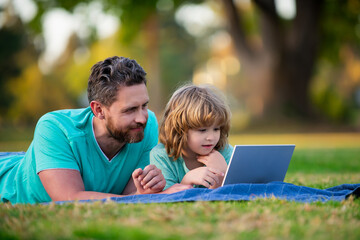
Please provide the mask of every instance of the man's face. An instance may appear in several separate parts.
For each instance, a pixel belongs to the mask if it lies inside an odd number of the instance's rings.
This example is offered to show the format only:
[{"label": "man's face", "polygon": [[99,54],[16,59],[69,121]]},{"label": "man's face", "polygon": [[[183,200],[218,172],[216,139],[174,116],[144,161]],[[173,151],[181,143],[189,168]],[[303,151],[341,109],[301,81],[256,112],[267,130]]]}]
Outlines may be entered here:
[{"label": "man's face", "polygon": [[111,137],[117,140],[122,143],[124,142],[129,143],[133,143],[141,141],[144,137],[144,129],[146,125],[148,117],[148,105],[149,99],[147,89],[145,84],[137,84],[139,85],[127,86],[122,86],[118,91],[117,96],[117,100],[109,107],[105,109],[105,115],[106,127]]}]

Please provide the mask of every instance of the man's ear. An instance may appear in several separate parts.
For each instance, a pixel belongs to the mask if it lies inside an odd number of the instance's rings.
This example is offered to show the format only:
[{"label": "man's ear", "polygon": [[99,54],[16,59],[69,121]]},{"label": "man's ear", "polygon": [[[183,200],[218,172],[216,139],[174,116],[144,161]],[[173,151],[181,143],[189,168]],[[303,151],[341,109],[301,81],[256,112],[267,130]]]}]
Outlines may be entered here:
[{"label": "man's ear", "polygon": [[105,119],[104,109],[103,109],[104,107],[100,102],[96,101],[92,101],[90,102],[90,106],[92,110],[92,111],[95,116],[96,117],[102,120],[103,119]]}]

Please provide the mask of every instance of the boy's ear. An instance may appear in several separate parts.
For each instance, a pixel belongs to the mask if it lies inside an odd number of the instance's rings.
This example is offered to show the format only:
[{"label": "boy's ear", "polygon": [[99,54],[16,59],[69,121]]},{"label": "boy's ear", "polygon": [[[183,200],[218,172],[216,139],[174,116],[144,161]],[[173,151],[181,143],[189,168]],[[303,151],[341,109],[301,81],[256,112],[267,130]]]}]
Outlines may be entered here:
[{"label": "boy's ear", "polygon": [[97,101],[92,101],[90,102],[90,106],[92,110],[92,111],[95,116],[96,117],[100,119],[105,119],[105,116],[103,108],[105,107],[99,102]]}]

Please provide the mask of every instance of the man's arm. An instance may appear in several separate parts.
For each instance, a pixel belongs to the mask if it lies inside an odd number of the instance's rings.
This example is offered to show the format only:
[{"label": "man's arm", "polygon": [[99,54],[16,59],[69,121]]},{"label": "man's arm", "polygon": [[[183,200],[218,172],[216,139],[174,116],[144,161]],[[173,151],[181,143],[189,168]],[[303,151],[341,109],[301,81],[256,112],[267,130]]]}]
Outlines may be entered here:
[{"label": "man's arm", "polygon": [[54,201],[63,201],[78,200],[97,199],[101,199],[109,197],[120,197],[124,195],[120,195],[89,191],[85,191],[84,183],[78,170],[64,169],[47,169],[49,170],[44,170],[38,173],[41,181],[46,191],[50,197]]},{"label": "man's arm", "polygon": [[149,165],[144,170],[136,169],[129,180],[122,194],[124,195],[89,191],[85,191],[84,183],[79,172],[80,171],[68,169],[50,169],[39,172],[38,174],[43,185],[48,194],[53,201],[66,201],[77,200],[100,199],[111,197],[122,197],[126,195],[157,193],[171,193],[188,189],[192,186],[178,185],[173,188],[163,192],[161,192],[165,185],[165,180],[161,173],[162,172],[153,165]]}]

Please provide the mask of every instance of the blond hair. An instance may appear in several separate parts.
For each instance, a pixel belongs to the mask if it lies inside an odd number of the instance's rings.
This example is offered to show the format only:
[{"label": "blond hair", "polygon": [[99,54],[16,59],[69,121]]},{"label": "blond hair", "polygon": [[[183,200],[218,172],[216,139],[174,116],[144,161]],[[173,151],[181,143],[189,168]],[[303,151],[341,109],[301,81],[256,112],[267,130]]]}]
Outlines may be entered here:
[{"label": "blond hair", "polygon": [[181,154],[182,149],[187,145],[187,134],[189,129],[194,129],[211,126],[215,124],[219,125],[220,129],[220,137],[219,141],[215,147],[216,151],[222,149],[226,146],[228,142],[227,138],[229,133],[231,113],[223,95],[214,87],[209,85],[201,85],[197,86],[192,84],[187,84],[175,91],[166,106],[163,118],[161,123],[159,136],[160,142],[164,144],[166,150],[169,157],[173,157],[175,161]]}]

